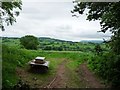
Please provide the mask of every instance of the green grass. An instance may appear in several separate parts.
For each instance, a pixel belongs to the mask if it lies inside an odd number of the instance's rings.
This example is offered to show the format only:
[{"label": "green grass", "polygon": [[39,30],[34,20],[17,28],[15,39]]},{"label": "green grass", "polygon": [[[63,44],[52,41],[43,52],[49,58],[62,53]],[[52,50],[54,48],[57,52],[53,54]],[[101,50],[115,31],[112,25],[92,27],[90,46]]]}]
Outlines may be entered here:
[{"label": "green grass", "polygon": [[[95,46],[91,44],[87,44],[85,45],[80,43],[78,44],[76,43],[75,45],[79,45],[81,47],[81,51],[53,51],[35,50],[31,50],[23,49],[20,44],[19,39],[6,39],[2,41],[3,45],[2,56],[3,61],[2,66],[3,69],[2,70],[3,79],[2,80],[3,87],[9,87],[13,86],[18,82],[19,78],[16,73],[16,69],[19,68],[26,71],[26,73],[29,68],[28,61],[32,60],[33,59],[38,56],[41,56],[46,57],[46,60],[50,61],[50,65],[48,73],[44,74],[40,74],[28,73],[28,77],[27,75],[24,81],[30,84],[32,86],[30,87],[35,87],[36,84],[42,85],[39,87],[42,87],[48,84],[54,78],[57,71],[57,69],[59,65],[64,59],[68,61],[67,62],[65,66],[67,69],[68,74],[70,73],[72,75],[68,75],[71,80],[69,80],[69,82],[67,84],[72,87],[81,87],[82,83],[80,86],[79,78],[80,78],[75,71],[79,66],[80,64],[89,59],[93,56],[93,53],[90,51],[86,52],[82,52],[83,49],[83,51],[86,49],[84,48],[89,48],[89,47],[93,49],[94,47]],[[33,81],[34,76],[35,77],[40,80],[38,81]],[[76,47],[73,45],[68,45],[70,47]],[[29,83],[31,82],[34,82],[34,84]],[[60,44],[58,43],[54,44],[56,45]],[[67,43],[65,44],[67,45]],[[104,46],[105,48],[105,45]]]},{"label": "green grass", "polygon": [[[75,42],[70,42],[58,40],[50,39],[40,39],[39,37],[39,42],[38,49],[41,50],[48,50],[63,51],[75,51],[90,52],[88,51],[93,52],[94,50],[94,48],[96,44],[94,43],[89,43]],[[19,38],[4,38],[6,37],[2,38],[2,43],[6,45],[8,45],[12,47],[13,46],[16,48],[24,48],[22,47],[24,46],[20,45],[20,41]],[[104,50],[108,50],[108,48],[106,49],[106,45],[104,44],[100,44],[103,49]]]},{"label": "green grass", "polygon": [[[70,69],[75,70],[78,66],[78,65],[85,59],[81,56],[86,54],[81,53],[77,52],[79,53],[69,52],[51,52],[45,51],[33,50],[19,49],[11,47],[10,47],[3,45],[3,52],[2,50],[3,65],[2,63],[3,68],[2,72],[3,76],[3,85],[4,87],[13,86],[16,84],[19,78],[16,74],[16,68],[21,68],[27,70],[29,68],[27,62],[31,60],[37,56],[43,56],[47,58],[45,59],[50,61],[50,65],[49,72],[46,74],[38,75],[34,74],[30,74],[30,77],[33,78],[36,77],[40,79],[41,80],[41,84],[44,83],[44,84],[48,83],[49,77],[53,78],[54,77],[58,66],[63,60],[63,59],[67,59],[69,60],[67,65]],[[31,80],[32,83],[32,78]],[[28,77],[27,79],[29,79]]]},{"label": "green grass", "polygon": [[[16,74],[16,68],[20,68],[26,70],[26,72],[29,68],[29,65],[27,64],[28,62],[29,61],[33,59],[37,56],[41,56],[46,57],[46,60],[50,61],[50,67],[48,73],[44,74],[39,74],[29,73],[25,80],[23,81],[29,82],[27,83],[32,82],[33,82],[33,78],[35,77],[40,80],[38,81],[40,82],[35,82],[31,87],[32,87],[36,86],[34,84],[39,84],[37,83],[41,84],[41,87],[44,86],[50,82],[48,81],[50,81],[54,78],[57,71],[58,65],[65,59],[67,60],[66,69],[67,67],[70,71],[71,69],[72,81],[70,82],[69,80],[69,85],[71,85],[71,83],[75,82],[77,83],[79,81],[75,81],[79,79],[76,79],[79,78],[75,73],[75,71],[80,64],[88,59],[88,55],[90,55],[85,53],[79,52],[57,52],[59,51],[55,52],[55,51],[52,52],[36,50],[17,49],[17,48],[10,47],[3,45],[3,49],[2,53],[3,57],[2,56],[3,60],[3,68],[2,72],[3,76],[3,87],[14,86],[17,82],[19,78]],[[72,86],[75,87],[75,85]],[[74,79],[73,77],[75,77]]]}]

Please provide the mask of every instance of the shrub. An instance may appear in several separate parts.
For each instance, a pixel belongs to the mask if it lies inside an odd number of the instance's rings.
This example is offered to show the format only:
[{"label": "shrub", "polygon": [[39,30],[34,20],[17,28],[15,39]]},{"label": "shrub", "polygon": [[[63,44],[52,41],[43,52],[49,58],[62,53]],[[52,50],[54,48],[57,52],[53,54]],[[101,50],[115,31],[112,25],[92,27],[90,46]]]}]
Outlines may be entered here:
[{"label": "shrub", "polygon": [[21,38],[20,39],[21,44],[27,49],[37,49],[37,47],[39,44],[38,39],[34,36],[30,35],[26,35],[28,36],[25,36]]},{"label": "shrub", "polygon": [[16,67],[24,67],[27,62],[35,57],[36,57],[36,53],[35,52],[33,53],[24,49],[20,50],[22,49],[18,49],[13,47],[9,47],[5,45],[3,45],[2,48],[2,86],[3,88],[12,87],[15,85],[18,80],[18,76],[16,74]]},{"label": "shrub", "polygon": [[112,53],[106,53],[101,56],[97,56],[99,55],[93,57],[88,61],[90,69],[92,69],[96,74],[102,78],[108,82],[106,83],[111,83],[112,87],[120,87],[119,84],[120,86],[120,65],[119,67],[120,63],[120,55],[116,55]]}]

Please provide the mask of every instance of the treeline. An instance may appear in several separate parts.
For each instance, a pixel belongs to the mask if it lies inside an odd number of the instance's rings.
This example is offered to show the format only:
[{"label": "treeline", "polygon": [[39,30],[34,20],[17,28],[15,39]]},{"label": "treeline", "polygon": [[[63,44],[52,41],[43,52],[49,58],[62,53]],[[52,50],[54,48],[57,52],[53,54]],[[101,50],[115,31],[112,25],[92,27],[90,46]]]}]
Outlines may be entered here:
[{"label": "treeline", "polygon": [[86,52],[89,51],[93,51],[93,48],[89,47],[85,47],[84,49],[84,47],[76,46],[71,47],[66,45],[57,45],[59,46],[51,45],[44,45],[39,47],[41,48],[39,49],[45,50],[49,50],[62,51],[82,51]]},{"label": "treeline", "polygon": [[40,42],[39,49],[45,50],[49,50],[62,51],[76,51],[89,52],[89,51],[94,52],[94,48],[96,45],[97,44],[101,45],[102,46],[104,51],[106,51],[107,50],[105,46],[105,44],[99,43],[85,42],[81,41],[83,42],[77,42],[67,41],[56,39],[49,38],[44,37],[40,38],[39,39],[39,44]]},{"label": "treeline", "polygon": [[[43,50],[47,50],[62,51],[78,51],[87,52],[91,51],[89,52],[94,52],[94,48],[96,45],[96,43],[86,42],[77,42],[67,41],[55,39],[47,38],[43,37],[45,38],[41,37],[42,38],[36,38],[38,39],[38,43],[35,38],[35,40],[30,39],[33,38],[33,36],[31,37],[32,36],[28,36],[26,36],[31,38],[29,39],[26,39],[24,40],[25,37],[19,38],[8,38],[6,37],[2,38],[2,43],[7,45],[8,43],[10,47],[11,46],[14,46],[19,48],[34,49]],[[106,51],[107,49],[104,43],[100,43],[98,44],[102,47],[103,51]]]}]

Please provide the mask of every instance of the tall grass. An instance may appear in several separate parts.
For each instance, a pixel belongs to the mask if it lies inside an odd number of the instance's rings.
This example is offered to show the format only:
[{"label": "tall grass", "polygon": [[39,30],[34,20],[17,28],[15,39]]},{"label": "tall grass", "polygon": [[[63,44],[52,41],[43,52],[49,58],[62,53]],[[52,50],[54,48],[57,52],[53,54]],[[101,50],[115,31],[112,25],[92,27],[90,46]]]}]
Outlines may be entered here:
[{"label": "tall grass", "polygon": [[[36,77],[40,79],[38,80],[42,80],[39,83],[39,84],[44,85],[49,83],[50,78],[53,79],[57,71],[58,66],[65,58],[67,61],[66,66],[71,70],[73,70],[73,74],[75,70],[78,66],[79,67],[80,64],[85,61],[89,58],[89,53],[75,52],[56,52],[52,51],[50,52],[46,51],[34,50],[18,49],[20,48],[11,47],[4,45],[3,44],[2,55],[3,60],[2,67],[3,65],[2,73],[3,77],[2,84],[3,87],[12,87],[16,84],[19,79],[19,78],[16,73],[16,68],[28,69],[29,68],[28,65],[28,61],[32,60],[33,59],[38,56],[41,56],[46,57],[46,60],[50,61],[50,65],[48,73],[44,74],[39,74],[39,75],[32,73],[34,74],[30,73],[29,76],[25,79],[28,79]],[[32,83],[32,79],[31,80]]]},{"label": "tall grass", "polygon": [[21,67],[25,65],[25,62],[26,64],[28,60],[33,58],[34,56],[30,54],[30,53],[25,50],[24,51],[22,50],[11,47],[10,47],[3,45],[2,54],[2,83],[3,85],[1,86],[6,87],[14,86],[16,83],[18,79],[17,75],[16,74],[16,67]]},{"label": "tall grass", "polygon": [[105,84],[110,84],[110,86],[115,87],[120,87],[120,65],[119,67],[120,61],[120,55],[116,55],[112,53],[104,53],[104,54],[100,56],[98,55],[94,56],[90,59],[88,61],[88,65],[90,69],[91,69],[99,76],[104,80]]}]

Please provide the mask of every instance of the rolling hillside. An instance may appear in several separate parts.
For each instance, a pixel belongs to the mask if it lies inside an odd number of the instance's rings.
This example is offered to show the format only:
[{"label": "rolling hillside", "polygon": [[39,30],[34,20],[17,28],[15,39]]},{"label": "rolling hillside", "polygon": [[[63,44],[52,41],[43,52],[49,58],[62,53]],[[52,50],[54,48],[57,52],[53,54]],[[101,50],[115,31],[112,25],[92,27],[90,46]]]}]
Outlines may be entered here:
[{"label": "rolling hillside", "polygon": [[[94,44],[92,41],[86,41],[86,40],[80,42],[64,41],[64,40],[54,39],[54,38],[40,37],[38,38],[39,39],[39,45],[38,48],[39,50],[54,50],[54,51],[82,51],[83,52],[84,51],[84,52],[93,51],[93,50],[96,44],[100,44],[103,48],[104,49],[105,46],[104,44],[100,43],[101,41],[99,41],[99,43],[95,43],[98,42],[97,40]],[[10,46],[14,46],[19,48],[23,48],[23,46],[20,44],[20,40],[19,40],[20,38],[17,38],[17,37],[4,37],[2,38],[2,43]]]}]

